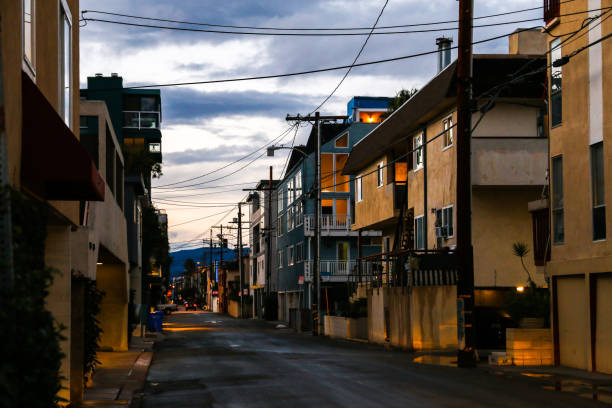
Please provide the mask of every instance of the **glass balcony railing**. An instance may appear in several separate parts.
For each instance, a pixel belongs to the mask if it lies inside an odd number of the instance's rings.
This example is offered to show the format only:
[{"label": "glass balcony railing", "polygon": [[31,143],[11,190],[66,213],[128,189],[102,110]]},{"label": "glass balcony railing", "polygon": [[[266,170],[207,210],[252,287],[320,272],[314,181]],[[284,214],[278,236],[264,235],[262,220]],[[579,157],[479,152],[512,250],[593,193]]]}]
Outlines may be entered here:
[{"label": "glass balcony railing", "polygon": [[160,112],[146,111],[123,111],[124,117],[123,126],[124,128],[147,129],[158,129],[160,124]]}]

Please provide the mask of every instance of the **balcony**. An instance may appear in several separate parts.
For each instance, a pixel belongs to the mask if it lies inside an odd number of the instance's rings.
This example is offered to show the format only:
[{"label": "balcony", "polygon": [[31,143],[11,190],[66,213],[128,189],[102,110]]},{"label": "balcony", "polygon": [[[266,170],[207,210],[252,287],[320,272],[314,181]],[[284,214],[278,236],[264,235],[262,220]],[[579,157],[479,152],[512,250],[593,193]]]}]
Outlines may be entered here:
[{"label": "balcony", "polygon": [[544,0],[543,2],[544,20],[547,25],[553,20],[559,16],[560,12],[560,0]]},{"label": "balcony", "polygon": [[[368,281],[373,279],[372,267],[371,263],[362,262],[361,271],[361,277],[358,270],[358,262],[355,260],[322,260],[320,263],[321,282],[327,282]],[[314,261],[304,261],[304,275],[305,281],[310,282],[313,280],[314,272]]]},{"label": "balcony", "polygon": [[[351,215],[338,214],[336,215],[324,215],[320,217],[321,236],[357,236],[357,231],[351,231]],[[314,215],[304,215],[305,236],[314,236],[315,227],[314,219],[315,221]],[[363,231],[362,236],[381,236],[381,231]]]},{"label": "balcony", "polygon": [[548,142],[547,138],[527,137],[522,138],[512,137],[487,137],[483,138],[473,137],[472,142],[472,184],[480,186],[540,186],[546,184],[546,173],[548,162]]},{"label": "balcony", "polygon": [[152,111],[123,111],[124,117],[123,126],[124,128],[141,129],[159,129],[160,119],[160,112]]}]

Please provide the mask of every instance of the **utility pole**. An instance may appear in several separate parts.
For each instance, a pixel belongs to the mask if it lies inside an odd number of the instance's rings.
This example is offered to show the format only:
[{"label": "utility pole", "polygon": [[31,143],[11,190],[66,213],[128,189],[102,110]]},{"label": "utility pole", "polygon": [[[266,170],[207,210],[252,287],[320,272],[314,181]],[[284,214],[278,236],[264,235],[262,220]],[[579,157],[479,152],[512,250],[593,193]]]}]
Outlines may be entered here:
[{"label": "utility pole", "polygon": [[238,258],[239,280],[239,285],[240,295],[239,293],[240,301],[240,318],[243,318],[243,281],[242,258],[242,217],[241,208],[242,202],[238,202],[238,238],[237,236],[238,243]]},{"label": "utility pole", "polygon": [[[212,231],[212,227],[210,230],[210,240],[209,245],[210,263],[208,277],[207,285],[209,285],[209,282],[212,281],[213,261],[213,246]],[[207,286],[207,294],[209,311],[212,311],[212,303],[211,288]]]},{"label": "utility pole", "polygon": [[271,292],[271,287],[270,283],[271,277],[271,259],[272,255],[271,253],[272,231],[272,218],[272,197],[273,175],[273,167],[269,165],[269,183],[267,191],[268,195],[267,219],[265,224],[267,232],[266,249],[266,274],[265,272],[266,280],[265,284],[266,298],[266,302]]},{"label": "utility pole", "polygon": [[459,0],[459,34],[457,69],[457,194],[457,250],[459,277],[457,289],[458,323],[458,367],[474,367],[477,360],[475,346],[475,331],[473,315],[474,301],[474,282],[471,209],[472,186],[471,181],[471,123],[472,75],[472,48],[473,0]]},{"label": "utility pole", "polygon": [[316,194],[315,215],[314,219],[315,227],[314,264],[314,297],[312,307],[313,336],[321,335],[321,323],[320,314],[321,310],[320,299],[320,233],[321,189],[321,170],[320,166],[321,146],[321,122],[329,120],[346,120],[348,116],[321,116],[319,112],[315,112],[314,117],[310,115],[303,117],[299,115],[295,117],[287,116],[286,121],[306,121],[310,122],[314,120],[314,127],[316,134],[315,175],[314,186]]}]

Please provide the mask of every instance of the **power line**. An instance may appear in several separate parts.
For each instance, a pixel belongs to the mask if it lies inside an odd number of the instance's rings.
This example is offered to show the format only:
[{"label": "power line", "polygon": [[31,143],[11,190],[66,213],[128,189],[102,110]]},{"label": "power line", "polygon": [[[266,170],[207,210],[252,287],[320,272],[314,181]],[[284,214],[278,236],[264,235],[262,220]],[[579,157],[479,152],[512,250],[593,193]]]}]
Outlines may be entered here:
[{"label": "power line", "polygon": [[[191,85],[198,85],[220,83],[238,82],[254,80],[281,78],[327,72],[345,69],[351,67],[361,67],[399,61],[439,53],[439,50],[432,50],[423,52],[401,56],[346,65],[324,68],[281,74],[276,74],[246,77],[199,81],[180,82],[160,84],[124,87],[123,89],[131,89],[154,88]],[[532,26],[534,27],[518,29],[510,33],[500,35],[473,42],[472,45],[480,44],[507,37],[518,32],[529,31],[538,28],[542,28],[542,26]],[[457,46],[453,46],[448,49],[457,49]]]},{"label": "power line", "polygon": [[230,163],[211,171],[198,176],[183,180],[158,186],[154,188],[162,188],[175,185],[180,184],[198,179],[215,173],[241,161],[251,156],[256,153],[262,149],[267,147],[270,143],[274,143],[277,141],[282,140],[287,133],[294,127],[290,126],[278,136],[274,138],[269,141],[263,146],[236,160]]},{"label": "power line", "polygon": [[[371,27],[339,27],[335,28],[331,27],[319,28],[290,28],[268,27],[245,26],[214,24],[167,19],[139,16],[134,15],[96,10],[82,10],[82,20],[88,19],[83,14],[90,13],[94,13],[122,17],[152,21],[210,27],[258,30],[283,31],[342,31],[367,30]],[[385,26],[378,27],[379,30],[434,25],[455,23],[459,20],[448,20],[444,21],[421,23]],[[496,14],[475,17],[474,19],[483,19],[521,13],[531,11],[542,9],[543,6],[529,8]],[[574,0],[561,2],[566,3]]]}]

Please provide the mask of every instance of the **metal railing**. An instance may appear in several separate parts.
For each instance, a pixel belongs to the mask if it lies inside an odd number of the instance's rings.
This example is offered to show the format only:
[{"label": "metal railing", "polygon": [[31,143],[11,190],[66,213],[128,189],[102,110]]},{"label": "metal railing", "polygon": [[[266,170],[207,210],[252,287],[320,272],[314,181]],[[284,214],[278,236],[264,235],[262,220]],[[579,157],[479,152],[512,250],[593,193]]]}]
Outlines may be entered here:
[{"label": "metal railing", "polygon": [[159,128],[160,118],[160,112],[152,111],[123,111],[124,116],[123,127],[125,128],[148,129],[155,129]]},{"label": "metal railing", "polygon": [[[320,224],[321,232],[336,231],[344,231],[351,232],[351,216],[344,214],[339,214],[337,215],[324,215],[320,217]],[[314,215],[304,215],[304,221],[305,227],[307,232],[314,232]]]},{"label": "metal railing", "polygon": [[[339,282],[352,281],[360,281],[367,280],[373,277],[372,269],[372,265],[362,261],[361,268],[361,273],[359,272],[358,260],[322,260],[320,263],[320,272],[322,281],[335,281]],[[310,260],[304,262],[304,275],[306,281],[312,281],[314,270],[314,261]]]}]

